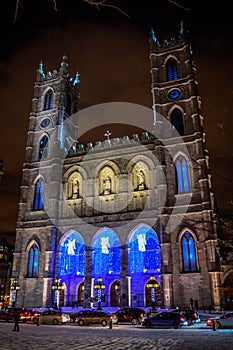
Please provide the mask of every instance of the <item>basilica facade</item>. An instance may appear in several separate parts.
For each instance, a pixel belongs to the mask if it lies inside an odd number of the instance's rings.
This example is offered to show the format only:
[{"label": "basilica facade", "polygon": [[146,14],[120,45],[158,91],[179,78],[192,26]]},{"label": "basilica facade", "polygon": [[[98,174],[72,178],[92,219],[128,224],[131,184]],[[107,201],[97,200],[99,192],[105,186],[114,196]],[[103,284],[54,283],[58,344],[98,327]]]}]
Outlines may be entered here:
[{"label": "basilica facade", "polygon": [[44,74],[42,63],[39,67],[34,88],[20,198],[12,279],[18,279],[19,288],[15,305],[33,307],[68,306],[73,305],[90,306],[101,300],[102,306],[133,306],[144,307],[154,305],[164,307],[187,306],[191,297],[199,301],[199,305],[219,308],[221,301],[221,263],[218,251],[213,197],[201,110],[201,99],[198,93],[195,67],[191,48],[186,36],[182,32],[177,38],[158,43],[153,31],[150,40],[151,85],[152,97],[152,132],[145,131],[140,134],[111,139],[108,130],[104,141],[83,145],[78,142],[79,94],[79,74],[72,78],[69,72],[67,57],[63,57],[60,68]]}]

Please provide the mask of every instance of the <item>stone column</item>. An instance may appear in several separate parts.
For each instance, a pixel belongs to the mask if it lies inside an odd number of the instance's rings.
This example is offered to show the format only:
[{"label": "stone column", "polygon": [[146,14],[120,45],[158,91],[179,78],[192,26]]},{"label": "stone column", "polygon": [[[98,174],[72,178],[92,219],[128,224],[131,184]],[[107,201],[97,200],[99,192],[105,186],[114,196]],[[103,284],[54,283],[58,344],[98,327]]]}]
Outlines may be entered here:
[{"label": "stone column", "polygon": [[121,306],[129,306],[128,303],[129,298],[128,291],[128,277],[127,279],[128,271],[128,257],[127,246],[125,245],[123,246],[121,246],[121,281],[120,280],[121,286]]},{"label": "stone column", "polygon": [[84,289],[84,296],[83,307],[90,307],[91,305],[91,297],[92,279],[92,249],[90,246],[86,246],[85,249],[86,257],[85,270]]}]

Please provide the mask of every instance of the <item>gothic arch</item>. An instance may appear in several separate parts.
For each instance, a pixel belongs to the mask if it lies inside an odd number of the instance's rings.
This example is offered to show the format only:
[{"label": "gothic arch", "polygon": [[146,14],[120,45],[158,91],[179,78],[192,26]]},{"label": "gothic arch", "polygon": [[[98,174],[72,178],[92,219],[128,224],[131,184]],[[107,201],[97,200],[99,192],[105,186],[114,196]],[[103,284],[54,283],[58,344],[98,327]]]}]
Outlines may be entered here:
[{"label": "gothic arch", "polygon": [[119,238],[116,232],[112,229],[108,227],[103,227],[95,234],[93,238],[91,243],[92,251],[92,275],[96,277],[105,275],[106,276],[120,276],[120,268],[121,264],[120,257],[120,249],[121,243]]},{"label": "gothic arch", "polygon": [[[81,167],[79,166],[72,166],[64,173],[63,178],[63,186],[64,195],[66,199],[71,199],[82,198],[82,194],[84,193],[85,189],[84,190],[85,185],[85,181],[87,177],[86,171]],[[78,182],[78,196],[73,196],[72,190],[75,178]]]},{"label": "gothic arch", "polygon": [[54,105],[54,99],[55,101],[54,95],[54,91],[52,87],[48,87],[44,92],[43,97],[43,111],[47,111],[53,109]]},{"label": "gothic arch", "polygon": [[66,198],[69,199],[77,199],[81,197],[82,195],[82,187],[83,183],[81,174],[79,172],[75,171],[69,176],[67,185],[67,189]]},{"label": "gothic arch", "polygon": [[48,147],[49,135],[47,133],[43,133],[40,138],[39,141],[39,145],[38,160],[40,161],[42,158],[43,156],[44,160],[47,156],[48,152]]},{"label": "gothic arch", "polygon": [[34,181],[33,186],[33,197],[32,195],[33,201],[32,206],[32,210],[36,211],[37,210],[43,210],[44,202],[45,184],[44,178],[40,175],[37,175],[37,176]]},{"label": "gothic arch", "polygon": [[137,172],[141,170],[142,168],[143,174],[144,172],[146,188],[151,188],[156,187],[156,166],[155,161],[157,164],[156,159],[152,159],[146,156],[142,155],[138,155],[138,156],[133,157],[128,163],[126,167],[125,172],[129,174],[129,180],[131,184],[132,182],[133,189],[136,189],[138,185]]},{"label": "gothic arch", "polygon": [[118,308],[121,304],[121,287],[120,280],[114,280],[110,285],[110,306],[114,307],[118,306]]},{"label": "gothic arch", "polygon": [[139,191],[148,189],[149,187],[149,171],[148,167],[144,162],[140,161],[139,161],[133,166],[132,171],[132,180],[133,188],[135,191]]},{"label": "gothic arch", "polygon": [[102,162],[97,167],[96,174],[97,172],[96,183],[96,187],[97,195],[106,195],[113,194],[117,193],[118,177],[120,173],[119,167],[115,163],[111,161],[106,161],[108,162]]},{"label": "gothic arch", "polygon": [[182,136],[184,136],[185,132],[185,128],[184,117],[185,113],[182,107],[176,104],[170,108],[170,109],[168,113],[170,122],[171,124],[171,130],[175,137]]},{"label": "gothic arch", "polygon": [[26,249],[27,256],[26,263],[27,264],[26,271],[26,276],[30,278],[34,278],[38,277],[39,265],[39,258],[40,246],[38,243],[38,238],[32,238],[28,243]]},{"label": "gothic arch", "polygon": [[160,274],[160,248],[158,235],[156,233],[151,227],[146,224],[140,224],[131,230],[127,240],[128,256],[129,266],[128,268],[130,276],[135,273],[145,274]]},{"label": "gothic arch", "polygon": [[188,228],[184,228],[179,234],[178,236],[178,240],[180,256],[180,271],[183,272],[196,272],[199,270],[198,257],[198,252],[197,248],[198,240],[196,235],[193,231]]},{"label": "gothic arch", "polygon": [[58,247],[58,266],[59,276],[64,276],[82,277],[84,276],[85,266],[85,243],[83,238],[81,234],[74,230],[70,230],[65,234],[63,236],[60,240]]},{"label": "gothic arch", "polygon": [[169,81],[178,80],[179,76],[178,69],[178,61],[176,57],[172,55],[169,55],[166,59],[164,63],[166,68],[167,81]]},{"label": "gothic arch", "polygon": [[175,172],[176,186],[176,193],[179,194],[186,193],[190,193],[193,183],[192,179],[193,177],[192,168],[190,162],[190,161],[187,156],[187,155],[182,152],[181,152],[176,155],[175,156],[173,160]]}]

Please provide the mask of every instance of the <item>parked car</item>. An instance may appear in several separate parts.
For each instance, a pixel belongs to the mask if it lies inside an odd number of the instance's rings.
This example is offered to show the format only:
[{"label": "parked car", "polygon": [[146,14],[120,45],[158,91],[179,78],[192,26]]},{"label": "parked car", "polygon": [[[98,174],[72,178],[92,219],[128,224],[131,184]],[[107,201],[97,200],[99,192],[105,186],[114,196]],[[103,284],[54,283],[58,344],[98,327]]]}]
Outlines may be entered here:
[{"label": "parked car", "polygon": [[233,312],[227,312],[223,314],[223,315],[215,317],[211,317],[207,319],[206,324],[208,326],[213,326],[213,321],[215,321],[216,328],[233,327]]},{"label": "parked car", "polygon": [[81,310],[75,313],[71,313],[69,314],[70,316],[70,322],[75,322],[76,318],[84,316],[84,317],[87,316],[91,315],[94,310],[86,309],[88,310]]},{"label": "parked car", "polygon": [[200,322],[200,318],[198,312],[194,310],[190,309],[176,309],[172,311],[175,312],[180,312],[185,316],[188,323],[188,325],[192,325],[193,324],[198,323]]},{"label": "parked car", "polygon": [[156,315],[148,317],[143,318],[141,323],[143,327],[150,328],[156,326],[168,327],[179,328],[183,326],[183,325],[187,325],[187,321],[185,317],[182,313],[183,312],[161,312]]},{"label": "parked car", "polygon": [[89,310],[89,313],[87,309],[86,311],[80,311],[80,313],[76,319],[75,318],[75,323],[79,325],[80,326],[95,324],[100,324],[104,327],[110,324],[110,321],[112,321],[112,315],[109,313],[105,311],[97,310],[93,311]]},{"label": "parked car", "polygon": [[24,323],[28,322],[33,321],[34,318],[38,317],[39,313],[34,310],[35,309],[22,308],[22,310],[20,314],[20,321],[24,322]]},{"label": "parked car", "polygon": [[[47,311],[44,311],[40,313],[39,318],[39,323],[41,324],[45,324],[50,323],[55,325],[60,324],[65,324],[65,323],[70,321],[70,319],[69,315],[62,312],[63,311],[55,310],[51,310]],[[37,317],[33,318],[33,323],[36,323],[38,319],[38,315]]]},{"label": "parked car", "polygon": [[8,310],[1,310],[0,313],[0,320],[3,320],[7,322],[12,321],[13,321],[14,317],[14,313],[12,311]]},{"label": "parked car", "polygon": [[124,322],[129,322],[135,325],[137,324],[141,324],[142,318],[146,316],[146,311],[140,308],[129,307],[125,307],[118,310],[112,314],[114,319],[115,323]]}]

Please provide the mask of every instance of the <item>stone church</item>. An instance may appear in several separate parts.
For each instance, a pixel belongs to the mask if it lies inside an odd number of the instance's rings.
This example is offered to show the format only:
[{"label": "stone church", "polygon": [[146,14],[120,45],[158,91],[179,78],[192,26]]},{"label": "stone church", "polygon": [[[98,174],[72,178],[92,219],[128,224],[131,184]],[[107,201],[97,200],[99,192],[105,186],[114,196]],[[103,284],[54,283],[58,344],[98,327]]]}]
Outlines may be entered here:
[{"label": "stone church", "polygon": [[220,308],[221,299],[221,263],[218,251],[214,206],[208,155],[203,128],[203,119],[193,56],[189,40],[181,30],[178,37],[159,43],[152,29],[148,48],[151,70],[152,114],[152,132],[145,131],[120,138],[111,139],[110,131],[106,132],[106,141],[84,144],[79,143],[78,121],[80,108],[79,75],[72,77],[69,72],[68,59],[64,56],[58,70],[46,73],[40,63],[34,88],[20,198],[12,279],[17,279],[19,287],[15,305],[31,307],[56,307],[76,305],[87,307],[101,302],[103,307],[116,306],[146,307],[153,305],[168,308],[179,306],[188,306],[190,298],[198,300],[200,306]]}]

